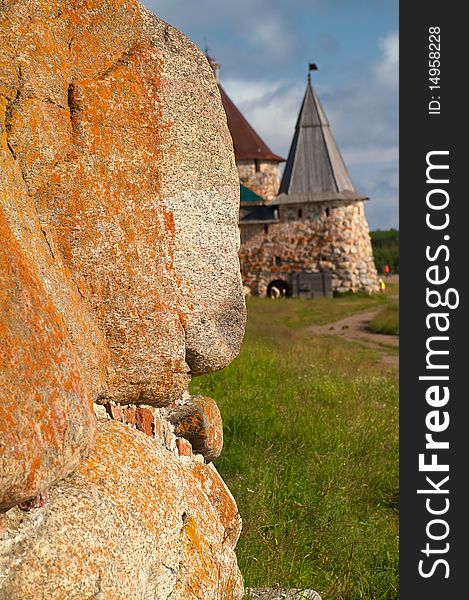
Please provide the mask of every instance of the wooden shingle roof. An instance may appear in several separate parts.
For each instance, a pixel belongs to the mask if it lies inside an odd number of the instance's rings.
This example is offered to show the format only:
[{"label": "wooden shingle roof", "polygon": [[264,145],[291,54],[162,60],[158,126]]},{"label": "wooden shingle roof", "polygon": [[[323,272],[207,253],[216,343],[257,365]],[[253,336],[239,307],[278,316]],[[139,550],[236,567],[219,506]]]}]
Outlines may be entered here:
[{"label": "wooden shingle roof", "polygon": [[223,89],[221,85],[219,85],[222,103],[226,113],[228,126],[233,142],[236,160],[251,159],[257,159],[270,160],[283,163],[285,159],[273,153],[248,122]]},{"label": "wooden shingle roof", "polygon": [[317,95],[308,77],[308,83],[296,125],[294,134],[280,188],[279,195],[276,201],[281,204],[286,203],[337,200],[367,199],[357,193],[334,138],[326,115]]}]

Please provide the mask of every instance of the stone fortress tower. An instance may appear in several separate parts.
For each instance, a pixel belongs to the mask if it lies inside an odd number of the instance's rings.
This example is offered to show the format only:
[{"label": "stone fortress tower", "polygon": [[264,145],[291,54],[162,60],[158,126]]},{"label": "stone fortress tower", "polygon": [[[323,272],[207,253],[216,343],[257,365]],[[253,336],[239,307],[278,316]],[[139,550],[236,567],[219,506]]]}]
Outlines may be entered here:
[{"label": "stone fortress tower", "polygon": [[[356,191],[333,135],[326,115],[308,75],[307,84],[283,176],[279,185],[281,158],[273,153],[257,134],[218,84],[235,150],[236,163],[241,184],[240,205],[240,228],[241,240],[240,259],[243,282],[256,295],[270,295],[274,285],[286,296],[312,297],[350,291],[378,291],[378,285],[364,203],[368,198]],[[219,65],[208,56],[218,80]],[[310,65],[310,70],[317,70],[316,65]],[[255,159],[255,149],[260,157]]]}]

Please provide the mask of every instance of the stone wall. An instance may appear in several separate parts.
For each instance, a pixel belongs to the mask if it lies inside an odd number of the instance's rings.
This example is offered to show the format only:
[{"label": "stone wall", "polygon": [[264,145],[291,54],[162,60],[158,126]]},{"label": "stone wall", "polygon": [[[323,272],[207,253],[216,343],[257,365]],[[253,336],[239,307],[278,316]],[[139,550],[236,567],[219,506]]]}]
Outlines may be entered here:
[{"label": "stone wall", "polygon": [[328,268],[332,273],[333,289],[339,292],[364,290],[369,292],[378,291],[376,270],[374,265],[370,237],[364,211],[363,202],[345,203],[320,203],[281,205],[279,210],[280,222],[266,225],[254,224],[241,224],[241,241],[240,258],[243,283],[251,289],[254,294],[265,295],[269,283],[276,279],[288,281],[289,274],[305,271],[316,272]]},{"label": "stone wall", "polygon": [[225,367],[238,353],[244,331],[245,311],[238,257],[239,179],[218,88],[207,60],[184,36],[132,0],[20,0],[0,4],[0,416],[0,576],[0,600],[87,598],[241,598],[242,582],[233,551],[241,525],[235,502],[210,462],[222,449],[221,417],[212,399],[191,399],[186,390],[191,377]]},{"label": "stone wall", "polygon": [[[280,185],[280,167],[278,162],[266,160],[237,160],[236,164],[239,176],[240,182],[247,187],[263,198],[267,201],[273,201],[278,193]],[[256,168],[256,161],[257,163],[257,171]]]}]

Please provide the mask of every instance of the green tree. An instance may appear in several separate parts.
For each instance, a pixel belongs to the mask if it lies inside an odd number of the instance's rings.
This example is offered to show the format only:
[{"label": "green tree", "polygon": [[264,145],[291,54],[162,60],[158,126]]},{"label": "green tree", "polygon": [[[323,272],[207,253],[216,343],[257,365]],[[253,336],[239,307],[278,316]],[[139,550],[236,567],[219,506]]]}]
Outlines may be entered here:
[{"label": "green tree", "polygon": [[392,273],[399,273],[399,231],[395,229],[390,229],[388,230],[377,230],[371,232],[371,238],[375,263],[378,273],[382,274],[385,264],[389,265]]}]

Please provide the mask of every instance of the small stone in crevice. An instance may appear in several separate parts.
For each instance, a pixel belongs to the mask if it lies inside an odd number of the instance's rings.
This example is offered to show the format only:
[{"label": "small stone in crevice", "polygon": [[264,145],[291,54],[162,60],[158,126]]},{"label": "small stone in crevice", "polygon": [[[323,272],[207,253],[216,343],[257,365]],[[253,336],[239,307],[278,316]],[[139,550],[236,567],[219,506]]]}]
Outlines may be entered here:
[{"label": "small stone in crevice", "polygon": [[48,499],[48,495],[47,491],[46,491],[23,502],[18,504],[18,508],[23,511],[28,512],[34,509],[43,507],[46,503]]}]

